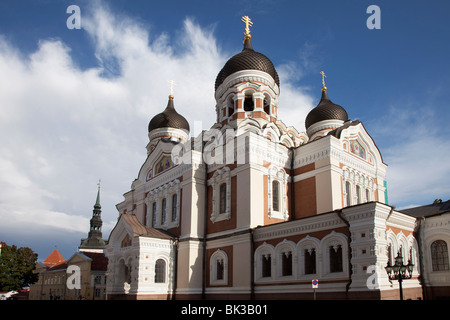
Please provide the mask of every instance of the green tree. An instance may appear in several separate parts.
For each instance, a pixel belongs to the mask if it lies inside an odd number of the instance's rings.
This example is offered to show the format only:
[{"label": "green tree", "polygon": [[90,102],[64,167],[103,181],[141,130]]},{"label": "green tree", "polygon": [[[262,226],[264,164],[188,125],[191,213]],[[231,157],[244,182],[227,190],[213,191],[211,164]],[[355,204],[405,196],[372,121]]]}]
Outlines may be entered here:
[{"label": "green tree", "polygon": [[2,242],[1,245],[2,245],[0,255],[0,291],[6,291],[19,290],[37,281],[37,275],[33,273],[38,255],[29,248],[27,247],[22,247],[18,248],[14,245],[10,246]]}]

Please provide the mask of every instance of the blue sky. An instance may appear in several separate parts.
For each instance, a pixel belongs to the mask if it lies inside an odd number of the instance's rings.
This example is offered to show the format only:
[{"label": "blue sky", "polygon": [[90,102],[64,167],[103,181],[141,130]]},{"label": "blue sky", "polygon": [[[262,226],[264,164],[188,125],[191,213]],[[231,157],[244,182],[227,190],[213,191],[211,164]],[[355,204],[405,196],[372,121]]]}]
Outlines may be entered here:
[{"label": "blue sky", "polygon": [[[251,30],[253,48],[271,58],[281,78],[280,117],[287,124],[304,132],[304,117],[320,100],[321,70],[325,71],[329,97],[347,110],[350,118],[361,120],[379,148],[388,167],[389,203],[399,208],[430,203],[436,198],[449,199],[450,188],[449,91],[449,63],[450,3],[446,1],[365,1],[361,0],[323,1],[205,1],[201,0],[143,1],[58,1],[54,0],[26,1],[1,0],[0,5],[0,159],[0,241],[33,248],[42,261],[56,246],[67,259],[75,251],[81,238],[86,237],[96,195],[98,178],[102,180],[101,196],[104,238],[108,236],[117,218],[115,206],[130,187],[146,157],[147,127],[149,120],[167,105],[168,79],[175,79],[175,107],[191,122],[202,121],[203,129],[207,129],[215,122],[214,79],[227,59],[242,49],[243,27],[240,17],[249,14],[254,24]],[[373,3],[381,8],[381,30],[368,30],[366,8]],[[78,5],[81,10],[81,30],[69,30],[66,25],[68,5]]]}]

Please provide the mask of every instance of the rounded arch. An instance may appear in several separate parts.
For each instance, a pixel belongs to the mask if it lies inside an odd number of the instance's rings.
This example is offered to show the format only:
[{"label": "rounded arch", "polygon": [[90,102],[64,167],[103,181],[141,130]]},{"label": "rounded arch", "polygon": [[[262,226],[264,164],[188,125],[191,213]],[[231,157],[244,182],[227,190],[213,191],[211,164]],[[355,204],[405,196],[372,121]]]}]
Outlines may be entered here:
[{"label": "rounded arch", "polygon": [[284,239],[282,242],[278,243],[275,248],[276,270],[276,277],[281,277],[292,276],[295,274],[294,267],[294,263],[296,256],[296,244],[289,240]]},{"label": "rounded arch", "polygon": [[346,235],[333,231],[321,240],[321,248],[320,248],[323,259],[322,271],[325,276],[329,276],[331,274],[348,274],[348,240]]},{"label": "rounded arch", "polygon": [[399,247],[396,235],[394,233],[391,229],[386,230],[387,247],[388,263],[393,264],[397,255],[397,253],[399,249]]},{"label": "rounded arch", "polygon": [[226,252],[218,248],[211,256],[209,261],[210,275],[210,285],[226,285],[228,282],[228,256]]},{"label": "rounded arch", "polygon": [[254,269],[255,280],[257,281],[272,280],[274,277],[273,267],[275,250],[274,246],[270,245],[265,242],[255,250],[254,256],[255,266],[254,264],[255,271]]},{"label": "rounded arch", "polygon": [[307,276],[316,277],[319,269],[319,256],[321,252],[320,249],[320,240],[314,237],[308,235],[297,243],[296,249],[298,262],[298,272],[299,276]]}]

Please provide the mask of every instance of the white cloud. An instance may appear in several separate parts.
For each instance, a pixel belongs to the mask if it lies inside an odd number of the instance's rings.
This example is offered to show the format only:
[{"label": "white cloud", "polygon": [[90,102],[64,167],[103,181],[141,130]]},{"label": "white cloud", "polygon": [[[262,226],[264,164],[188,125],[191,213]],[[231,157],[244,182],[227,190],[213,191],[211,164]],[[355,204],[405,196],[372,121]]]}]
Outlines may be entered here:
[{"label": "white cloud", "polygon": [[450,193],[450,182],[448,178],[450,174],[450,162],[446,159],[450,159],[450,142],[447,138],[449,133],[436,130],[436,125],[440,120],[438,114],[434,113],[434,108],[425,104],[419,107],[420,103],[416,104],[391,107],[389,113],[384,116],[372,121],[373,125],[373,135],[381,149],[384,160],[388,165],[387,175],[389,203],[403,208],[432,203],[437,198],[448,200]]},{"label": "white cloud", "polygon": [[[0,231],[17,230],[17,237],[22,232],[45,230],[47,239],[50,228],[80,233],[80,237],[86,237],[96,195],[97,179],[102,179],[101,199],[104,237],[108,236],[117,218],[116,204],[122,200],[122,194],[128,190],[146,157],[147,127],[151,118],[166,107],[169,90],[167,80],[175,80],[175,107],[193,125],[195,121],[201,121],[205,130],[216,120],[214,93],[215,77],[231,54],[220,50],[213,34],[214,27],[203,28],[187,17],[177,34],[152,34],[151,30],[126,17],[114,14],[103,6],[96,6],[91,16],[83,15],[82,27],[92,40],[98,62],[98,68],[82,69],[74,63],[71,50],[63,41],[56,39],[41,39],[37,50],[26,57],[0,36],[0,94],[2,98],[0,124],[0,214],[2,221]],[[280,109],[288,125],[301,126],[312,99],[290,83],[294,76],[285,65],[278,68],[283,82]]]}]

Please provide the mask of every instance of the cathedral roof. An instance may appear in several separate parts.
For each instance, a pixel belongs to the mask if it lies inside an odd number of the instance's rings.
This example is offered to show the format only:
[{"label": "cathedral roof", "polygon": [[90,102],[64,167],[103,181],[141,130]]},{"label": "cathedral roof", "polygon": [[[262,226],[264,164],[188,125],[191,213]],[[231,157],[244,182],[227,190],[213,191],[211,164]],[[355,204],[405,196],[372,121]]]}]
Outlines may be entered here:
[{"label": "cathedral roof", "polygon": [[312,125],[318,122],[325,120],[331,120],[335,119],[344,121],[344,122],[348,120],[348,115],[345,109],[339,105],[335,104],[330,100],[325,89],[325,90],[322,90],[322,96],[320,101],[318,105],[313,109],[309,112],[305,120],[305,124],[306,130]]},{"label": "cathedral roof", "polygon": [[131,228],[133,232],[133,236],[141,236],[153,238],[164,239],[173,239],[174,237],[169,234],[169,233],[162,230],[150,227],[148,227],[142,224],[137,217],[133,214],[122,214],[121,216]]},{"label": "cathedral roof", "polygon": [[149,132],[156,129],[163,128],[170,128],[183,129],[189,131],[190,127],[188,121],[181,115],[176,111],[174,105],[173,96],[170,94],[168,103],[166,109],[162,112],[154,116],[151,120],[148,127]]},{"label": "cathedral roof", "polygon": [[427,217],[432,216],[439,215],[450,212],[450,200],[448,200],[444,202],[441,200],[436,200],[434,203],[427,205],[411,208],[399,210],[401,212],[414,217]]},{"label": "cathedral roof", "polygon": [[236,72],[244,70],[257,70],[265,72],[269,74],[274,80],[279,87],[279,78],[274,66],[270,59],[263,54],[255,51],[252,47],[251,40],[249,37],[244,40],[244,47],[242,51],[229,59],[224,66],[217,76],[215,84],[215,90],[219,87],[227,77]]}]

